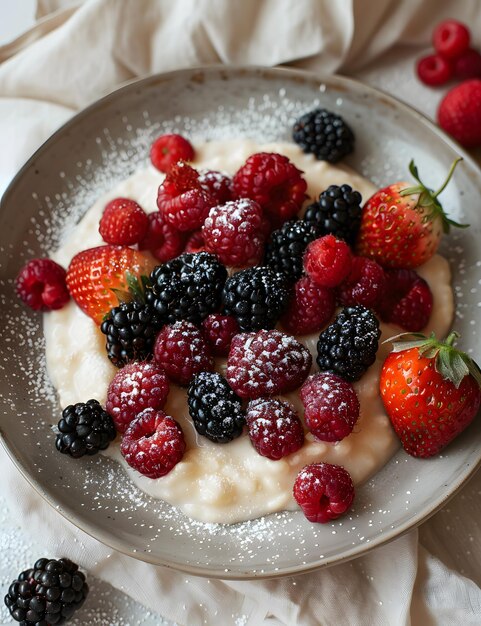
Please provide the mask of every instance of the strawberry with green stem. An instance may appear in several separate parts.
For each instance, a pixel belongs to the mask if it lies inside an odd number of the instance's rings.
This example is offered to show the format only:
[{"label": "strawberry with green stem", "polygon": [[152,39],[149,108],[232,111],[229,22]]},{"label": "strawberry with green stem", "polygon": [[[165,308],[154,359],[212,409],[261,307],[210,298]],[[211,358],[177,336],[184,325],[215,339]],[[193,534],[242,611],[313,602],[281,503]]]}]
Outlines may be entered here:
[{"label": "strawberry with green stem", "polygon": [[361,224],[356,244],[356,250],[359,255],[373,259],[384,267],[395,268],[416,268],[429,260],[437,250],[443,233],[448,233],[451,227],[466,227],[449,218],[445,212],[438,198],[450,181],[456,167],[462,159],[458,158],[453,163],[445,181],[437,191],[430,190],[421,180],[413,160],[408,167],[417,184],[413,185],[406,182],[397,182],[376,192],[367,202],[362,211]]},{"label": "strawberry with green stem", "polygon": [[[380,393],[385,408],[395,430],[405,450],[413,456],[426,458],[437,454],[468,426],[476,416],[481,402],[481,372],[477,364],[467,355],[454,347],[454,343],[459,335],[452,331],[444,342],[436,339],[434,333],[428,338],[419,333],[397,335],[389,340],[395,341],[392,352],[387,357],[382,367],[380,379]],[[396,342],[396,340],[408,336],[413,340]]]}]

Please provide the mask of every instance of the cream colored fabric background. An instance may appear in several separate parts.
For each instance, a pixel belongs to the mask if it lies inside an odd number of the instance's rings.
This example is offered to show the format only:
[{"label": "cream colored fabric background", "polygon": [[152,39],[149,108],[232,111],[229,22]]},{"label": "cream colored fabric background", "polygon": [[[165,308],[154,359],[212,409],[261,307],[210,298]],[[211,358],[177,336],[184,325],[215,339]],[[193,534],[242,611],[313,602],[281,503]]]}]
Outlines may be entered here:
[{"label": "cream colored fabric background", "polygon": [[[81,3],[64,0],[38,0],[38,26],[0,50],[0,193],[24,161],[62,122],[89,103],[134,77],[190,66],[213,63],[271,65],[288,64],[317,71],[347,73],[375,84],[433,116],[440,93],[423,87],[413,78],[412,62],[428,46],[433,25],[445,17],[455,16],[470,24],[477,46],[481,47],[481,6],[477,1],[355,0],[91,0]],[[67,554],[87,569],[168,618],[185,625],[289,625],[416,626],[481,624],[481,530],[477,527],[481,514],[481,475],[476,476],[446,508],[416,531],[355,561],[307,575],[271,581],[239,582],[206,581],[142,563],[106,548],[62,518],[33,492],[1,449],[0,470],[11,511],[37,541],[40,553]]]}]

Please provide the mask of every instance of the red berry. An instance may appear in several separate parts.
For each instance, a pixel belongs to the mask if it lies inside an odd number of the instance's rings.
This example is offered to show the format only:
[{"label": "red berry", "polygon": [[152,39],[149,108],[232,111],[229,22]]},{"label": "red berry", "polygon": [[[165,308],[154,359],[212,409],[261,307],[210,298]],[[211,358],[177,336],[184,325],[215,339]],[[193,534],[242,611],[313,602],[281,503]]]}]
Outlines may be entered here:
[{"label": "red berry", "polygon": [[99,232],[105,242],[115,245],[132,245],[138,243],[145,235],[147,231],[149,223],[148,217],[144,210],[133,200],[126,198],[116,198],[107,204],[102,215],[99,226]]},{"label": "red berry", "polygon": [[295,283],[288,307],[286,312],[281,319],[284,328],[290,333],[294,335],[302,335],[316,332],[322,329],[331,318],[335,310],[335,293],[332,289],[316,285],[308,276],[304,276]]},{"label": "red berry", "polygon": [[16,279],[16,291],[21,300],[28,306],[34,310],[46,311],[59,309],[66,305],[69,300],[70,296],[66,283],[66,270],[58,264],[52,260],[47,258],[37,258],[29,261],[20,271]]},{"label": "red berry", "polygon": [[419,79],[426,85],[435,86],[444,84],[452,78],[453,74],[453,68],[451,62],[437,54],[431,54],[418,60],[416,68]]},{"label": "red berry", "polygon": [[433,303],[432,293],[426,281],[413,270],[408,269],[386,270],[386,282],[382,297],[375,308],[384,322],[396,324],[405,330],[412,332],[419,332],[427,325],[432,311]]},{"label": "red berry", "polygon": [[306,250],[304,258],[304,268],[306,272],[317,285],[331,288],[336,287],[347,277],[351,269],[352,255],[350,248],[346,242],[328,234],[310,243]]},{"label": "red berry", "polygon": [[240,333],[240,329],[237,320],[232,316],[217,314],[212,314],[203,320],[202,325],[203,334],[211,349],[212,353],[216,356],[227,356],[229,352],[231,343],[234,336]]},{"label": "red berry", "polygon": [[433,44],[437,53],[448,59],[453,59],[458,57],[469,47],[470,41],[470,33],[468,29],[464,24],[452,19],[448,19],[438,25],[433,32]]},{"label": "red berry", "polygon": [[184,321],[179,321],[172,325],[166,326],[158,334],[154,347],[154,357],[157,364],[164,370],[171,381],[182,386],[187,386],[190,382],[194,375],[202,371],[213,371],[214,364],[209,347],[200,330],[190,322]]},{"label": "red berry", "polygon": [[201,227],[215,201],[200,185],[198,172],[182,161],[173,165],[160,186],[158,191],[157,204],[166,221],[178,230],[183,231],[195,230]]},{"label": "red berry", "polygon": [[186,448],[183,432],[180,426],[174,419],[163,412],[148,407],[133,420],[123,436],[120,447],[122,455],[130,466],[149,478],[159,478],[168,474],[182,458]]},{"label": "red berry", "polygon": [[379,264],[372,260],[361,256],[354,256],[352,260],[351,270],[348,276],[340,285],[337,292],[339,303],[344,306],[353,306],[359,304],[368,307],[373,307],[381,296],[385,287],[385,274],[383,269]]},{"label": "red berry", "polygon": [[473,147],[481,145],[481,80],[477,79],[474,79],[464,82],[450,90],[441,102],[438,111],[438,120],[441,127],[455,139],[465,147]]},{"label": "red berry", "polygon": [[196,253],[206,251],[205,241],[201,230],[197,230],[192,233],[189,237],[186,243],[185,247],[184,252],[189,253]]},{"label": "red berry", "polygon": [[215,199],[216,204],[224,204],[232,200],[233,200],[233,181],[231,177],[221,172],[212,170],[206,170],[199,173],[199,181],[203,189]]},{"label": "red berry", "polygon": [[312,522],[326,523],[339,517],[351,507],[355,494],[354,487],[350,475],[343,467],[326,463],[318,463],[305,466],[299,473],[294,484],[293,495],[308,520]]},{"label": "red berry", "polygon": [[300,397],[304,407],[304,417],[306,425],[312,434],[317,438],[323,441],[334,442],[340,441],[351,433],[359,417],[360,406],[355,390],[351,384],[335,374],[323,372],[309,377],[300,389]]},{"label": "red berry", "polygon": [[185,235],[170,225],[165,219],[160,211],[157,211],[152,213],[148,214],[148,228],[144,237],[139,243],[139,250],[149,250],[158,261],[164,263],[176,257],[184,251]]},{"label": "red berry", "polygon": [[458,79],[465,80],[476,78],[481,78],[481,54],[476,50],[472,49],[468,49],[454,61],[454,71],[455,75]]},{"label": "red berry", "polygon": [[202,232],[207,251],[215,253],[223,264],[235,267],[251,266],[259,263],[263,255],[265,236],[263,228],[264,219],[262,209],[255,201],[245,198],[211,208],[202,228]]},{"label": "red berry", "polygon": [[160,409],[164,407],[169,391],[169,384],[164,371],[153,362],[132,362],[120,369],[111,382],[108,388],[106,409],[113,419],[117,431],[123,433],[137,415],[147,408]]},{"label": "red berry", "polygon": [[312,359],[310,352],[293,337],[276,330],[261,330],[256,333],[244,333],[236,335],[232,341],[227,363],[226,377],[231,387],[240,397],[254,399],[264,396],[270,396],[292,391],[301,385],[307,376],[311,367]]},{"label": "red berry", "polygon": [[154,141],[151,147],[150,154],[151,161],[155,168],[162,172],[168,173],[171,169],[173,165],[180,161],[192,161],[194,157],[194,149],[190,142],[178,134],[167,134],[159,137]]},{"label": "red berry", "polygon": [[235,195],[239,198],[249,198],[256,201],[262,208],[274,228],[279,227],[282,223],[296,215],[300,210],[306,195],[307,184],[300,170],[284,156],[276,153],[256,153],[248,158],[246,162],[235,174],[233,182]]},{"label": "red berry", "polygon": [[277,460],[299,450],[304,442],[304,431],[301,421],[293,407],[289,403],[276,399],[269,399],[261,398],[250,402],[247,408],[246,421],[250,440],[259,454],[273,460]]}]

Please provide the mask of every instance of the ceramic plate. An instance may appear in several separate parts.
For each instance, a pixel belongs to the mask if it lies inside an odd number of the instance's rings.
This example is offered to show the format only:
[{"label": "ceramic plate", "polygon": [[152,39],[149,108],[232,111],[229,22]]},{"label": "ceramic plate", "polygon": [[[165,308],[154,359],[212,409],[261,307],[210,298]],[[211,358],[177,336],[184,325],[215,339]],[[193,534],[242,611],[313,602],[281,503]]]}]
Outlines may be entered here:
[{"label": "ceramic plate", "polygon": [[[259,68],[239,69],[212,68],[182,71],[151,77],[126,86],[82,111],[51,137],[25,165],[2,198],[0,227],[2,304],[1,360],[2,380],[1,434],[4,445],[22,473],[52,506],[76,525],[103,542],[134,557],[205,576],[227,578],[257,578],[298,573],[350,559],[396,537],[426,519],[451,497],[475,470],[481,460],[481,424],[479,419],[440,456],[427,461],[415,460],[400,450],[380,472],[358,489],[355,505],[349,514],[333,524],[311,525],[300,512],[286,512],[231,526],[193,522],[162,501],[156,501],[134,488],[118,465],[103,456],[76,461],[54,452],[51,425],[57,422],[59,409],[46,373],[41,318],[20,305],[13,293],[12,280],[26,260],[47,253],[101,193],[145,163],[151,141],[162,132],[181,132],[196,140],[244,136],[263,141],[289,139],[292,122],[300,113],[319,105],[340,113],[356,131],[356,152],[346,162],[378,185],[406,178],[408,161],[413,157],[432,186],[437,187],[460,149],[421,115],[378,91],[345,78],[321,78],[297,71]],[[469,229],[452,233],[443,243],[442,252],[451,262],[456,300],[455,328],[462,334],[461,345],[481,363],[480,256],[479,252],[481,175],[467,155],[442,199],[455,220],[472,224]]]}]

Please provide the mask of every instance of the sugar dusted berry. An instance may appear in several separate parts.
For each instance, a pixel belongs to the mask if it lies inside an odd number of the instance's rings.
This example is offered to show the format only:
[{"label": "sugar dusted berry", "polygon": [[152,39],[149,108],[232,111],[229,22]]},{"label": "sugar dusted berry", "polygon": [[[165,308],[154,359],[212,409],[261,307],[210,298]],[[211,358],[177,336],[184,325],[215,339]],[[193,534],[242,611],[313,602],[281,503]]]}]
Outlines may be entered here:
[{"label": "sugar dusted berry", "polygon": [[122,455],[130,466],[149,478],[159,478],[169,473],[182,458],[184,454],[186,446],[183,432],[179,424],[170,416],[159,410],[147,408],[129,425],[122,439],[120,449]]},{"label": "sugar dusted berry", "polygon": [[203,189],[211,195],[215,200],[216,204],[224,204],[234,199],[233,196],[233,181],[230,176],[222,172],[210,170],[199,171],[199,181]]},{"label": "sugar dusted berry", "polygon": [[386,283],[386,276],[382,267],[373,260],[358,256],[354,256],[352,260],[351,270],[349,274],[339,286],[337,290],[337,295],[339,303],[344,306],[353,306],[359,304],[368,307],[374,307],[383,294]]},{"label": "sugar dusted berry", "polygon": [[256,333],[243,333],[235,336],[232,341],[227,363],[226,377],[231,387],[240,397],[253,399],[285,393],[292,391],[299,387],[308,375],[312,360],[310,352],[293,337],[276,330],[261,330]]},{"label": "sugar dusted berry", "polygon": [[100,220],[99,229],[100,234],[105,242],[110,244],[127,246],[137,244],[143,239],[147,232],[149,221],[148,216],[139,204],[133,200],[128,198],[116,198],[108,203],[105,207],[103,214]]},{"label": "sugar dusted berry", "polygon": [[204,336],[210,347],[212,352],[216,356],[227,356],[229,352],[232,339],[240,330],[237,320],[232,316],[217,314],[212,314],[203,320],[202,325],[202,329]]},{"label": "sugar dusted berry", "polygon": [[150,154],[151,161],[155,168],[162,172],[168,173],[178,161],[189,161],[193,160],[195,153],[194,149],[190,142],[182,136],[178,134],[166,134],[157,138],[153,143],[151,147]]},{"label": "sugar dusted berry", "polygon": [[351,269],[352,259],[352,254],[348,245],[345,241],[338,239],[332,235],[325,235],[309,244],[306,251],[304,259],[304,267],[306,272],[314,282],[320,286],[328,287],[332,288],[338,286],[348,275]]},{"label": "sugar dusted berry", "polygon": [[360,405],[355,391],[352,385],[337,375],[323,372],[309,377],[300,389],[300,397],[304,407],[304,420],[310,432],[318,439],[323,441],[334,442],[340,441],[351,433],[359,417]]},{"label": "sugar dusted berry", "polygon": [[304,467],[299,473],[294,484],[293,495],[308,520],[315,523],[327,523],[341,516],[351,507],[355,494],[354,487],[350,475],[343,467],[326,463],[315,463]]},{"label": "sugar dusted berry", "polygon": [[300,419],[295,410],[289,403],[276,399],[259,398],[250,402],[247,408],[246,419],[250,441],[259,454],[273,460],[278,460],[300,449],[304,442],[304,430]]},{"label": "sugar dusted berry", "polygon": [[183,252],[185,243],[185,234],[179,231],[166,221],[163,215],[160,211],[156,211],[148,215],[148,227],[145,235],[139,243],[139,250],[149,250],[152,254],[159,262],[164,263],[178,256]]},{"label": "sugar dusted berry", "polygon": [[65,269],[51,259],[45,258],[39,258],[29,261],[21,270],[16,279],[16,291],[21,300],[28,306],[34,310],[46,311],[59,309],[66,305],[70,298],[66,283],[66,273]]},{"label": "sugar dusted berry", "polygon": [[294,335],[303,335],[316,332],[322,329],[329,321],[334,314],[336,302],[335,291],[327,287],[322,287],[317,285],[307,276],[303,276],[294,286],[287,310],[281,319],[283,327],[290,333]]},{"label": "sugar dusted berry", "polygon": [[236,267],[249,266],[257,264],[263,256],[265,235],[263,210],[255,201],[245,198],[211,208],[202,228],[202,233],[207,251],[216,254],[220,261],[226,265]]},{"label": "sugar dusted berry", "polygon": [[201,332],[197,327],[186,321],[180,321],[170,326],[166,326],[161,330],[156,339],[154,349],[154,357],[156,362],[165,372],[171,381],[182,386],[187,386],[196,373],[213,370],[214,364],[210,349]]},{"label": "sugar dusted berry", "polygon": [[123,433],[135,417],[147,408],[160,409],[164,407],[169,391],[169,385],[168,380],[163,369],[153,362],[134,362],[128,364],[117,373],[109,385],[107,395],[106,410],[112,417],[117,431]]}]

